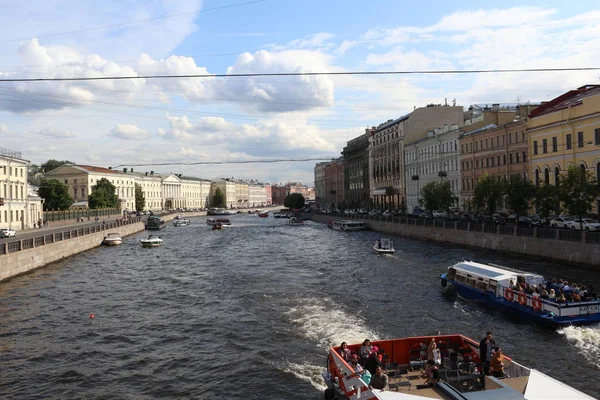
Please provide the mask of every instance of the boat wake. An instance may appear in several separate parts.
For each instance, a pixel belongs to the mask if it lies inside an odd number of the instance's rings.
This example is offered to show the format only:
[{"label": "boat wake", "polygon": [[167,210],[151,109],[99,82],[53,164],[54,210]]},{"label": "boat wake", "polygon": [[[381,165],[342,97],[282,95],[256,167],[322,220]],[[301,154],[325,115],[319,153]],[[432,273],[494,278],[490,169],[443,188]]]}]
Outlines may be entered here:
[{"label": "boat wake", "polygon": [[289,373],[293,375],[297,378],[301,380],[309,383],[318,390],[323,391],[328,387],[324,383],[323,378],[321,374],[324,369],[323,365],[318,366],[305,363],[301,364],[293,363],[289,363],[283,367],[283,371]]},{"label": "boat wake", "polygon": [[588,362],[592,364],[597,368],[600,368],[600,324],[596,325],[579,327],[572,326],[560,329],[558,333],[565,336],[568,341],[574,345]]},{"label": "boat wake", "polygon": [[350,343],[357,343],[362,341],[367,338],[371,340],[378,340],[379,338],[377,333],[366,326],[365,322],[360,318],[336,307],[330,299],[324,299],[310,298],[302,300],[300,305],[291,308],[286,314],[292,323],[297,326],[301,334],[307,338],[318,342],[326,351],[330,346],[338,345],[343,341]]}]

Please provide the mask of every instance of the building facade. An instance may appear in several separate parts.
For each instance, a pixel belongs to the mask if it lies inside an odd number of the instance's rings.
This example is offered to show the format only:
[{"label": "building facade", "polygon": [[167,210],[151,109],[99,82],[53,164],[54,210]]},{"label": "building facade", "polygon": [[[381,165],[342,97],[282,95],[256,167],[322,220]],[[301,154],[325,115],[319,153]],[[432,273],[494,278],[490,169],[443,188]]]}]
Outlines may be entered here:
[{"label": "building facade", "polygon": [[71,164],[64,164],[48,172],[43,176],[47,179],[55,179],[63,183],[67,186],[69,194],[75,202],[87,202],[92,191],[93,186],[95,186],[100,179],[106,179],[115,186],[115,192],[119,199],[122,210],[135,210],[135,177],[129,174],[112,169],[87,165]]},{"label": "building facade", "polygon": [[316,164],[314,168],[315,202],[318,206],[325,206],[325,182],[324,178],[325,172],[325,168],[328,163],[326,162],[322,162]]},{"label": "building facade", "polygon": [[272,193],[272,204],[277,205],[283,205],[284,203],[285,197],[286,197],[288,193],[288,189],[286,186],[282,185],[272,185],[271,189]]},{"label": "building facade", "polygon": [[[566,170],[568,166],[573,165],[591,173],[598,179],[600,175],[600,85],[586,85],[566,93],[538,107],[530,113],[527,127],[528,145],[531,156],[530,172],[533,182],[538,186],[542,181],[556,186],[560,180],[560,174]],[[596,213],[600,213],[600,201],[596,200]]]},{"label": "building facade", "polygon": [[249,197],[249,207],[262,207],[266,206],[266,192],[263,185],[259,183],[248,183]]},{"label": "building facade", "polygon": [[342,152],[345,161],[344,176],[344,186],[345,202],[347,206],[353,208],[366,207],[370,204],[369,195],[369,164],[368,160],[369,136],[370,130],[366,129],[365,133],[356,138],[348,141]]},{"label": "building facade", "polygon": [[211,181],[205,179],[180,175],[181,186],[182,194],[184,199],[182,208],[191,209],[207,208],[210,200]]},{"label": "building facade", "polygon": [[404,123],[408,121],[409,116],[405,116],[395,120],[390,120],[369,130],[368,160],[369,190],[371,202],[375,208],[394,209],[399,208],[405,196],[404,189],[404,149],[403,144],[404,136]]},{"label": "building facade", "polygon": [[272,195],[272,187],[270,184],[266,184],[264,185],[265,197],[265,201],[267,206],[271,206],[273,204]]},{"label": "building facade", "polygon": [[413,212],[416,206],[420,206],[420,191],[427,183],[448,181],[456,199],[455,206],[460,205],[461,187],[460,168],[459,162],[460,156],[458,147],[460,132],[458,125],[447,126],[428,132],[428,137],[404,146],[405,157],[406,207],[408,213]]},{"label": "building facade", "polygon": [[[227,179],[218,179],[220,180],[213,181],[211,185],[211,201],[217,189],[219,189],[223,195],[226,208],[233,208],[238,206],[236,195],[236,183]],[[209,204],[209,207],[212,207],[212,204]]]},{"label": "building facade", "polygon": [[324,169],[324,204],[328,207],[338,207],[344,202],[344,174],[345,162],[341,157],[340,159],[333,160],[326,165]]},{"label": "building facade", "polygon": [[157,211],[163,209],[164,201],[162,194],[162,177],[158,175],[154,175],[154,171],[142,173],[139,173],[131,171],[129,174],[134,176],[135,183],[141,186],[142,191],[145,201],[144,210],[149,211],[147,210]]},{"label": "building facade", "polygon": [[36,194],[28,191],[28,171],[29,161],[22,158],[22,153],[8,149],[0,148],[0,228],[7,228],[18,230],[33,228],[35,223],[41,218],[42,201]]},{"label": "building facade", "polygon": [[463,133],[460,137],[460,157],[462,196],[462,207],[468,209],[472,203],[474,189],[482,175],[487,174],[508,180],[511,175],[517,174],[528,179],[529,166],[528,145],[526,130],[526,120],[521,120],[498,126],[491,124],[469,132]]}]

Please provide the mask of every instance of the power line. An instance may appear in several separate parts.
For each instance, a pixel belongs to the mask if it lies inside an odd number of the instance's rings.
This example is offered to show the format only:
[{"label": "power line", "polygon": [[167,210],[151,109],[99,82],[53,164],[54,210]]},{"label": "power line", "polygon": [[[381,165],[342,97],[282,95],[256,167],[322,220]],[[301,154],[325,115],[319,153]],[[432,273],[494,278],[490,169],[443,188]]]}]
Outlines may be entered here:
[{"label": "power line", "polygon": [[[113,24],[82,29],[57,33],[42,35],[36,35],[35,38],[43,38],[59,36],[103,29],[112,28],[141,23],[164,19],[199,13],[214,11],[241,6],[268,1],[266,0],[254,0],[245,2],[199,10],[175,14],[166,15],[159,17],[150,18],[146,19],[127,22],[117,24]],[[0,44],[32,39],[29,36],[28,38],[12,39],[1,41]]]},{"label": "power line", "polygon": [[426,74],[430,75],[439,74],[469,74],[492,73],[512,73],[535,72],[558,72],[593,71],[600,70],[600,67],[576,67],[572,68],[533,68],[515,69],[461,70],[424,70],[402,71],[358,71],[336,72],[298,72],[276,73],[248,73],[226,74],[195,74],[173,75],[149,75],[127,76],[81,77],[55,78],[14,78],[0,79],[0,82],[42,82],[65,81],[87,81],[110,80],[149,79],[173,79],[196,78],[220,78],[243,77],[253,77],[274,76],[278,77],[295,76],[336,76],[359,75],[415,75]]},{"label": "power line", "polygon": [[326,158],[320,158],[286,159],[260,160],[230,161],[210,161],[188,162],[176,162],[158,163],[136,164],[123,164],[117,165],[113,168],[126,167],[158,166],[185,165],[211,165],[234,164],[270,163],[291,162],[321,161],[331,161],[335,159],[334,157]]}]

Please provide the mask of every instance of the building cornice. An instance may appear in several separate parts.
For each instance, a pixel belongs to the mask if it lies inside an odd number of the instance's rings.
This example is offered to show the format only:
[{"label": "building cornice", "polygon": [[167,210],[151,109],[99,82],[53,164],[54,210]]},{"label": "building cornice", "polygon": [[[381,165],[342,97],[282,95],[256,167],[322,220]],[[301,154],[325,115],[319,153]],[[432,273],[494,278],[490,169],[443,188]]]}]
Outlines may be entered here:
[{"label": "building cornice", "polygon": [[559,126],[564,125],[571,123],[574,123],[597,117],[600,117],[600,112],[595,112],[597,113],[588,114],[584,116],[579,117],[568,120],[563,120],[556,122],[543,125],[532,128],[527,128],[527,133],[534,133],[538,131]]}]

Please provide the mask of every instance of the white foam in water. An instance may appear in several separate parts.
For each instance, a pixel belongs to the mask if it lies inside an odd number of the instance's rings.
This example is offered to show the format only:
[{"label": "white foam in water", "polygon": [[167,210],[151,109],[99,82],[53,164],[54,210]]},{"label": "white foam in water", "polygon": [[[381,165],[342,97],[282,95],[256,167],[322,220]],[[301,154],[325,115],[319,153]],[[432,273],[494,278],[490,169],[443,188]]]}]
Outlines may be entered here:
[{"label": "white foam in water", "polygon": [[309,298],[301,301],[301,304],[289,310],[286,314],[304,336],[319,343],[325,351],[329,346],[338,345],[345,341],[350,344],[357,343],[362,343],[367,337],[371,340],[379,340],[378,334],[366,326],[365,322],[360,318],[338,308],[328,299],[321,299]]},{"label": "white foam in water", "polygon": [[290,363],[285,367],[283,368],[284,372],[290,373],[299,379],[309,383],[318,390],[323,391],[328,388],[327,387],[324,382],[321,373],[325,370],[324,366],[318,366],[307,364],[300,364]]},{"label": "white foam in water", "polygon": [[564,335],[568,341],[572,343],[576,346],[587,361],[599,368],[600,368],[600,323],[599,325],[583,327],[577,327],[571,326],[558,330],[558,333]]}]

